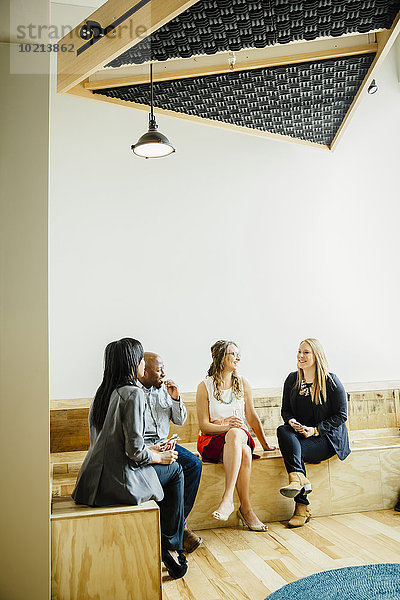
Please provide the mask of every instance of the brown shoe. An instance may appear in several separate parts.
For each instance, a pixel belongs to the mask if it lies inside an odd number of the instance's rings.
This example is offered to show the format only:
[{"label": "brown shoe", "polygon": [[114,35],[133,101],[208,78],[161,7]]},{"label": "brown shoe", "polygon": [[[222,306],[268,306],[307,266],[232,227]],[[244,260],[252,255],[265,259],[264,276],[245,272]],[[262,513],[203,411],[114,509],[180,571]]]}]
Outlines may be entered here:
[{"label": "brown shoe", "polygon": [[289,472],[289,484],[285,486],[280,489],[280,493],[285,496],[290,498],[294,498],[296,496],[302,491],[306,494],[310,493],[312,491],[312,487],[311,482],[307,479],[303,473],[299,472]]},{"label": "brown shoe", "polygon": [[186,553],[190,553],[196,550],[202,542],[202,538],[198,536],[188,528],[185,528],[183,535],[183,551]]},{"label": "brown shoe", "polygon": [[300,503],[295,503],[295,509],[294,513],[292,517],[288,522],[288,527],[301,527],[309,521],[311,517],[311,512],[308,505]]}]

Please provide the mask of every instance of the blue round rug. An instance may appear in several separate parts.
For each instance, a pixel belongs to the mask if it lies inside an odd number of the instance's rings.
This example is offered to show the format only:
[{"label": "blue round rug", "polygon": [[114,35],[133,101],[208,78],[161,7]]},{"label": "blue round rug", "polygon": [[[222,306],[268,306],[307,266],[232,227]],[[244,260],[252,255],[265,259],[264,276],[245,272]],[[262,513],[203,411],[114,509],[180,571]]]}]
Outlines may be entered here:
[{"label": "blue round rug", "polygon": [[370,565],[350,567],[321,572],[288,584],[268,596],[267,600],[400,600],[400,564],[374,564]]}]

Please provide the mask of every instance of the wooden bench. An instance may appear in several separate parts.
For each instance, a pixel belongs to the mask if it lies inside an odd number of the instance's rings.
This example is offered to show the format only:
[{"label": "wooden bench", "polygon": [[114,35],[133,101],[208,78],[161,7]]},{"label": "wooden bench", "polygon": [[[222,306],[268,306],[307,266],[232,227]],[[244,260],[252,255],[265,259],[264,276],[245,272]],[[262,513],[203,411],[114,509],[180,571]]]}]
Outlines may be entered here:
[{"label": "wooden bench", "polygon": [[[383,384],[354,384],[345,386],[350,395],[349,410],[349,424],[352,453],[343,463],[336,457],[317,465],[308,465],[308,474],[314,485],[314,490],[310,498],[313,516],[320,516],[350,512],[391,508],[396,502],[400,489],[399,465],[400,461],[400,437],[398,427],[400,423],[399,382],[389,382],[388,389],[383,389]],[[288,480],[280,452],[265,453],[256,445],[261,458],[253,462],[251,495],[254,508],[261,519],[267,522],[288,519],[293,509],[293,503],[279,494],[279,488]],[[188,521],[192,529],[207,529],[221,526],[221,522],[213,520],[210,513],[217,506],[223,490],[224,483],[223,464],[207,464],[203,465],[203,473],[198,495]],[[77,472],[85,454],[81,447],[70,453],[60,452],[52,454],[53,495],[63,496],[70,494],[73,488]],[[280,422],[281,393],[279,389],[267,390],[254,390],[255,406],[269,439],[276,442],[275,431]],[[67,400],[52,406],[52,423],[59,421],[57,411],[80,411],[78,418],[63,414],[61,419],[74,426],[61,436],[62,427],[55,428],[56,434],[52,447],[59,447],[62,442],[70,449],[74,444],[74,429],[80,419],[83,424],[82,411],[86,411],[85,425],[80,426],[87,431],[87,412],[91,401],[73,401],[73,408],[69,409]],[[181,427],[171,425],[171,432],[177,432],[181,439],[180,443],[195,452],[198,429],[194,394],[182,394],[188,411],[188,421]],[[227,527],[238,524],[235,512],[226,523]],[[84,439],[80,431],[77,439]]]},{"label": "wooden bench", "polygon": [[93,508],[85,506],[77,506],[71,499],[53,503],[51,519],[52,585],[51,599],[56,600],[108,600],[112,599],[125,600],[161,600],[161,561],[159,511],[157,504],[152,500],[139,506],[122,506]]}]

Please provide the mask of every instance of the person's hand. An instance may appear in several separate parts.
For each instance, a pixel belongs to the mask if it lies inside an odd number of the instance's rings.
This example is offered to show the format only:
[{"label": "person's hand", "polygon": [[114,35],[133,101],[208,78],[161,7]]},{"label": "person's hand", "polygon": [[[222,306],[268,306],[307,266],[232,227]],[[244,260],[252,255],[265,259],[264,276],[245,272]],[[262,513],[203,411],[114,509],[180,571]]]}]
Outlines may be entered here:
[{"label": "person's hand", "polygon": [[173,400],[178,400],[179,398],[179,393],[178,386],[170,379],[168,379],[163,382],[166,387],[168,392],[170,396]]},{"label": "person's hand", "polygon": [[163,451],[161,443],[157,443],[149,447],[150,450],[156,452],[161,452]]},{"label": "person's hand", "polygon": [[172,449],[173,450],[168,450],[161,452],[154,452],[155,462],[159,464],[170,464],[176,461],[178,457],[178,452]]},{"label": "person's hand", "polygon": [[224,418],[225,423],[228,427],[228,429],[235,428],[241,428],[245,425],[243,421],[240,417],[236,416],[232,416],[225,419]]},{"label": "person's hand", "polygon": [[310,437],[314,435],[315,428],[313,427],[302,426],[296,431],[301,434],[306,438]]},{"label": "person's hand", "polygon": [[295,431],[301,433],[301,429],[304,427],[295,419],[293,418],[289,420],[288,423]]},{"label": "person's hand", "polygon": [[175,448],[176,441],[174,439],[174,441],[166,443],[165,442],[160,444],[161,446],[161,450],[159,451],[164,452],[170,450],[174,450]]}]

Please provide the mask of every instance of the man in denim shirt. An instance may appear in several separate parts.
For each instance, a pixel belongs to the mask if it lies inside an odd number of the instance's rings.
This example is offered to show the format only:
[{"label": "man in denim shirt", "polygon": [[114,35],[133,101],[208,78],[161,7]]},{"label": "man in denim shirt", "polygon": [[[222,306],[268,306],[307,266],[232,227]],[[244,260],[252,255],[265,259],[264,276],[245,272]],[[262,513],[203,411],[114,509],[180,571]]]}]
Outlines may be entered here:
[{"label": "man in denim shirt", "polygon": [[[171,421],[177,425],[183,425],[187,417],[186,409],[180,397],[177,385],[171,380],[164,380],[164,364],[162,359],[158,354],[146,352],[144,356],[145,360],[145,371],[143,377],[139,378],[146,396],[144,441],[147,447],[167,441]],[[191,510],[195,500],[200,480],[202,468],[201,460],[185,448],[176,444],[175,449],[178,453],[177,461],[182,467],[184,474],[184,515],[186,519]],[[201,543],[203,539],[193,533],[185,524],[184,537],[184,552],[193,552]]]}]

